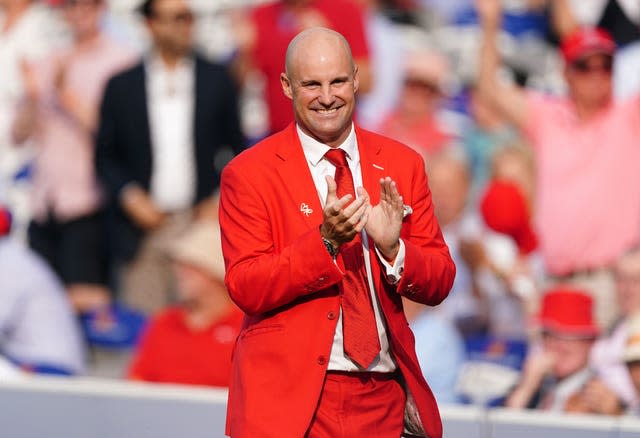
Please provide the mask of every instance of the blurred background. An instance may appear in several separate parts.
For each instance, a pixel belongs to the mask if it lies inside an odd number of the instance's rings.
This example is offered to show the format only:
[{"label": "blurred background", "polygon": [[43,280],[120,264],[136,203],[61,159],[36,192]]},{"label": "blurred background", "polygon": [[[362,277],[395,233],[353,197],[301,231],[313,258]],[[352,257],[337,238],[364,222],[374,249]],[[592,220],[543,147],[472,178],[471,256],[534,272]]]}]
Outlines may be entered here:
[{"label": "blurred background", "polygon": [[459,270],[450,297],[434,309],[406,301],[404,309],[416,335],[416,347],[423,371],[439,402],[611,415],[638,415],[640,411],[640,59],[640,2],[633,0],[46,0],[0,0],[0,379],[36,374],[82,376],[218,387],[227,386],[232,349],[243,318],[226,293],[217,214],[217,190],[221,171],[230,158],[293,121],[290,102],[282,95],[279,80],[287,44],[302,28],[326,25],[344,34],[351,44],[361,81],[355,121],[362,127],[402,141],[423,155],[438,220]]}]

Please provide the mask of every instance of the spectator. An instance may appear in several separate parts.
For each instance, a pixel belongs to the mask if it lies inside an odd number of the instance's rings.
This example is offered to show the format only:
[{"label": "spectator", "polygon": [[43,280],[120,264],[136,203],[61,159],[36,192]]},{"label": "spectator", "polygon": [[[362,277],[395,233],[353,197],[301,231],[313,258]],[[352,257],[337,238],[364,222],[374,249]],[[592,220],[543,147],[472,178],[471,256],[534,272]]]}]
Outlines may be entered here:
[{"label": "spectator", "polygon": [[517,132],[500,113],[479,96],[478,90],[474,87],[468,91],[468,110],[474,122],[462,133],[462,141],[469,156],[473,179],[473,194],[478,194],[484,186],[491,175],[491,164],[492,158],[501,148],[518,142],[518,136]]},{"label": "spectator", "polygon": [[40,257],[14,240],[7,237],[10,229],[10,220],[7,211],[0,207],[0,359],[4,358],[23,369],[31,372],[68,375],[81,373],[84,369],[84,356],[79,329],[62,285],[53,272]]},{"label": "spectator", "polygon": [[513,183],[524,198],[528,219],[532,221],[535,214],[535,204],[536,168],[533,155],[530,148],[523,144],[519,143],[510,143],[497,149],[492,153],[490,161],[490,173],[493,180],[507,181]]},{"label": "spectator", "polygon": [[108,77],[132,61],[133,56],[102,34],[100,30],[100,20],[105,6],[102,0],[65,0],[61,5],[63,16],[71,31],[72,43],[69,48],[57,52],[35,66],[23,64],[23,72],[28,98],[17,118],[13,129],[18,143],[32,135],[37,145],[37,152],[33,182],[33,219],[29,228],[29,242],[32,248],[50,263],[66,286],[72,302],[79,312],[106,305],[109,300],[105,262],[104,218],[102,197],[94,172],[94,149],[93,138],[97,124],[99,101]]},{"label": "spectator", "polygon": [[0,70],[2,77],[0,84],[0,164],[0,200],[10,206],[14,214],[14,222],[13,233],[25,237],[27,225],[30,217],[28,184],[20,184],[16,181],[32,160],[34,152],[32,147],[16,148],[11,131],[18,107],[24,98],[25,88],[21,68],[23,64],[39,61],[55,47],[62,44],[62,29],[58,17],[39,1],[31,0],[0,0]]},{"label": "spectator", "polygon": [[599,331],[593,316],[592,299],[586,292],[573,289],[558,288],[547,291],[543,299],[538,319],[538,323],[542,331],[541,345],[532,347],[525,361],[521,378],[505,403],[508,408],[536,408],[550,411],[561,412],[567,408],[567,403],[592,376],[588,365],[589,353]]},{"label": "spectator", "polygon": [[627,407],[633,410],[638,408],[640,400],[634,388],[626,366],[622,360],[624,349],[631,336],[630,322],[633,315],[640,312],[640,249],[635,249],[622,256],[617,262],[614,270],[617,298],[620,308],[620,317],[609,334],[597,341],[591,353],[591,366],[596,374],[596,378],[584,389],[582,397],[582,410],[586,412],[610,415],[621,414]]},{"label": "spectator", "polygon": [[617,314],[611,264],[640,239],[640,176],[634,163],[640,162],[640,149],[636,146],[640,131],[640,106],[637,98],[622,104],[612,102],[611,64],[615,49],[614,41],[602,30],[581,27],[562,41],[562,52],[565,63],[564,75],[569,89],[569,97],[550,97],[506,86],[495,79],[498,62],[496,38],[501,12],[499,0],[478,0],[484,37],[481,59],[479,88],[482,95],[525,134],[533,149],[537,163],[537,180],[535,210],[541,252],[550,275],[549,282],[577,283],[595,295],[597,321],[604,327],[609,326]]},{"label": "spectator", "polygon": [[171,299],[173,280],[168,259],[165,254],[167,245],[190,225],[192,219],[214,215],[212,195],[218,186],[220,172],[225,163],[244,146],[239,124],[236,88],[224,67],[207,62],[192,51],[193,13],[186,0],[145,0],[140,8],[153,41],[153,48],[140,64],[112,78],[107,87],[102,104],[100,128],[98,132],[97,163],[98,174],[108,188],[114,213],[113,228],[114,253],[123,270],[121,290],[124,302],[134,309],[152,313],[164,307]]},{"label": "spectator", "polygon": [[439,404],[445,404],[460,403],[460,398],[456,390],[459,375],[465,360],[465,345],[462,337],[454,325],[435,310],[409,300],[403,299],[403,303],[405,314],[416,339],[416,353],[422,372]]},{"label": "spectator", "polygon": [[408,53],[405,60],[403,85],[395,109],[385,117],[378,130],[383,135],[397,139],[424,154],[433,155],[446,146],[452,139],[451,133],[447,133],[438,117],[438,108],[445,91],[445,81],[449,73],[448,64],[444,56],[432,51],[425,51],[413,53]]},{"label": "spectator", "polygon": [[525,197],[519,187],[507,180],[496,178],[490,182],[480,202],[480,208],[485,224],[493,231],[509,237],[515,245],[516,252],[506,250],[485,244],[486,266],[494,275],[494,279],[489,287],[485,286],[485,293],[489,302],[489,321],[491,333],[511,338],[526,339],[527,322],[537,305],[537,293],[534,256],[537,245],[537,238],[532,227],[529,207]]},{"label": "spectator", "polygon": [[247,20],[243,20],[235,27],[244,30],[238,34],[240,52],[235,65],[239,76],[243,78],[247,72],[256,69],[263,74],[266,81],[265,98],[268,107],[269,119],[269,133],[274,133],[286,127],[293,118],[291,102],[283,95],[279,78],[284,66],[286,49],[292,38],[302,30],[312,27],[326,27],[334,29],[345,36],[349,43],[360,75],[360,92],[365,93],[371,88],[372,78],[369,65],[363,10],[352,0],[277,0],[254,8]]},{"label": "spectator", "polygon": [[[428,161],[428,166],[436,216],[443,229],[443,234],[457,267],[457,273],[452,290],[447,300],[437,308],[445,317],[453,321],[466,340],[479,336],[492,335],[520,339],[525,337],[526,328],[524,315],[529,312],[529,306],[522,307],[522,300],[529,301],[536,294],[525,262],[520,261],[517,244],[512,237],[496,232],[485,224],[470,200],[471,178],[464,150],[452,146],[437,154]],[[527,208],[521,199],[520,217],[527,218]],[[511,204],[509,200],[499,200],[500,203]],[[531,242],[526,242],[527,249],[531,249]],[[489,209],[494,215],[494,206]],[[530,235],[523,239],[530,240]]]},{"label": "spectator", "polygon": [[229,383],[232,350],[242,322],[243,314],[231,301],[224,285],[224,261],[222,255],[219,227],[212,221],[193,223],[186,233],[177,239],[172,246],[170,252],[177,281],[177,292],[179,304],[163,310],[154,317],[145,333],[129,371],[130,378],[147,381],[206,385],[226,387]]},{"label": "spectator", "polygon": [[453,147],[443,151],[430,159],[427,164],[436,216],[443,232],[444,237],[457,268],[456,276],[449,297],[438,307],[438,311],[455,324],[465,338],[485,333],[487,328],[486,309],[476,283],[473,268],[463,256],[464,245],[479,246],[482,232],[482,222],[478,215],[468,208],[470,184],[470,177],[467,160],[462,150]]}]

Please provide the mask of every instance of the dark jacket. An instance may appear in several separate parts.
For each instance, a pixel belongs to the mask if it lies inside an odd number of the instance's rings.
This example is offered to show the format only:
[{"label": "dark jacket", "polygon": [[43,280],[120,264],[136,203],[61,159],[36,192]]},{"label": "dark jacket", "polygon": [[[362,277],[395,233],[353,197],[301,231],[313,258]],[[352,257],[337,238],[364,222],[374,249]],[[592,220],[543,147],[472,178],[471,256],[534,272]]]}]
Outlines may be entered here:
[{"label": "dark jacket", "polygon": [[[101,107],[99,128],[97,135],[96,168],[98,176],[109,193],[113,235],[111,239],[115,256],[128,261],[134,256],[143,233],[136,225],[132,223],[120,207],[120,192],[128,183],[136,183],[149,192],[152,173],[153,151],[151,140],[147,104],[145,63],[141,63],[112,77],[106,87]],[[244,143],[240,127],[236,86],[225,68],[195,56],[195,76],[194,149],[196,168],[196,185],[195,202],[200,201],[209,196],[218,188],[222,167],[234,155],[243,149]]]}]

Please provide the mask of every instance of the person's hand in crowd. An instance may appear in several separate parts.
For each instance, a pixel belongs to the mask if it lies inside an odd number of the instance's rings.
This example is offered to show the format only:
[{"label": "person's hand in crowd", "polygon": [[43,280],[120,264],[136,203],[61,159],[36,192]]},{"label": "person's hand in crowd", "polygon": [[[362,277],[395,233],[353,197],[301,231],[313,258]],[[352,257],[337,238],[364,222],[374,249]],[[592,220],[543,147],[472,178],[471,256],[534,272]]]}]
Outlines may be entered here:
[{"label": "person's hand in crowd", "polygon": [[472,272],[476,272],[485,267],[490,267],[490,265],[484,246],[481,241],[465,239],[460,242],[459,247],[459,252],[462,259],[467,265]]},{"label": "person's hand in crowd", "polygon": [[372,207],[368,220],[365,226],[365,230],[374,242],[377,248],[386,260],[390,262],[394,261],[398,253],[400,246],[399,240],[404,214],[403,198],[398,192],[396,184],[390,177],[380,179],[380,201],[376,206]]},{"label": "person's hand in crowd", "polygon": [[482,27],[487,28],[496,29],[500,27],[503,12],[502,7],[501,0],[475,0],[475,7],[479,17]]},{"label": "person's hand in crowd", "polygon": [[217,199],[212,196],[201,201],[195,206],[194,211],[195,215],[194,219],[197,221],[217,221],[218,213],[218,203]]},{"label": "person's hand in crowd", "polygon": [[[606,415],[619,415],[623,414],[624,410],[623,404],[616,394],[611,390],[598,378],[594,378],[587,383],[579,393],[580,405],[586,409],[583,412]],[[566,410],[574,412],[570,407]]]},{"label": "person's hand in crowd", "polygon": [[231,23],[232,36],[237,49],[241,52],[250,52],[253,48],[255,44],[257,36],[257,31],[253,23],[248,15],[250,13],[244,8],[238,8],[229,12],[229,19]]},{"label": "person's hand in crowd", "polygon": [[527,358],[523,367],[523,378],[530,379],[540,382],[552,369],[557,360],[557,356],[546,351],[539,351],[527,357]]},{"label": "person's hand in crowd", "polygon": [[323,237],[331,242],[336,249],[341,245],[352,240],[365,227],[371,207],[369,203],[369,198],[363,188],[357,188],[360,197],[354,200],[352,195],[348,194],[340,198],[337,195],[337,185],[332,176],[326,176],[328,191],[326,200],[323,211],[323,223],[321,224],[320,231]]},{"label": "person's hand in crowd", "polygon": [[25,59],[21,59],[19,65],[21,73],[24,90],[24,99],[18,108],[15,118],[11,127],[11,135],[14,144],[19,145],[25,142],[35,131],[37,124],[37,105],[40,98],[41,92],[34,67]]},{"label": "person's hand in crowd", "polygon": [[122,207],[126,213],[133,221],[136,225],[145,230],[152,230],[157,228],[163,224],[165,220],[165,214],[158,209],[149,195],[140,187],[136,185],[130,185],[124,189],[121,195],[121,203]]},{"label": "person's hand in crowd", "polygon": [[517,386],[509,396],[505,402],[505,406],[513,408],[517,408],[521,409],[527,407],[533,396],[540,387],[545,377],[552,369],[556,361],[556,356],[542,350],[531,353],[527,356],[523,368],[521,378]]}]

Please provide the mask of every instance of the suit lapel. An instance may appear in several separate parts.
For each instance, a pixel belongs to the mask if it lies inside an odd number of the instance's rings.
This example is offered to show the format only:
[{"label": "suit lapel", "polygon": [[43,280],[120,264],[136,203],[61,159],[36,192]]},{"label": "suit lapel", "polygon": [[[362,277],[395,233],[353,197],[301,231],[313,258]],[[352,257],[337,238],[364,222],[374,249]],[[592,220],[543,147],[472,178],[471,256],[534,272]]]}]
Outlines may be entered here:
[{"label": "suit lapel", "polygon": [[277,169],[290,195],[292,206],[296,211],[295,215],[304,220],[308,228],[317,227],[323,220],[322,208],[311,173],[296,131],[295,123],[291,123],[283,133],[283,141],[278,143],[276,155],[280,160]]},{"label": "suit lapel", "polygon": [[[369,194],[371,204],[375,206],[380,202],[380,187],[379,180],[389,174],[385,168],[386,164],[382,159],[382,145],[366,132],[356,127],[356,133],[360,158],[360,162],[363,184]],[[376,294],[380,297],[384,295],[382,292],[383,288],[379,280],[381,276],[380,266],[378,262],[374,247],[374,241],[368,236],[369,259],[375,286]]]},{"label": "suit lapel", "polygon": [[365,188],[369,194],[372,205],[378,205],[380,198],[380,187],[379,180],[386,176],[384,167],[385,163],[381,161],[381,155],[382,147],[380,143],[373,141],[371,137],[364,131],[356,126],[356,135],[360,159],[360,164],[363,182]]},{"label": "suit lapel", "polygon": [[147,99],[147,85],[145,64],[141,63],[135,71],[134,78],[135,84],[130,90],[132,94],[131,101],[134,105],[131,112],[132,117],[138,121],[134,126],[140,126],[139,130],[141,151],[145,156],[145,160],[149,165],[148,173],[150,178],[151,170],[152,154],[151,139],[149,119]]}]

